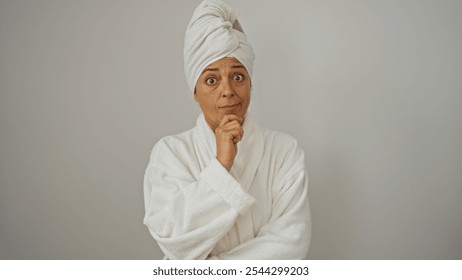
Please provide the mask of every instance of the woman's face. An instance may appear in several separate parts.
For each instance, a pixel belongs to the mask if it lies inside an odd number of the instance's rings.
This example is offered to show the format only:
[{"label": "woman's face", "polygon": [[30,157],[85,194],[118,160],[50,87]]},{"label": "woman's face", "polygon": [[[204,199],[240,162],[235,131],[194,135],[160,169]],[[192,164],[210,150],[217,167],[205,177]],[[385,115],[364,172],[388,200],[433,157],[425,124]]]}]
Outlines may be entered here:
[{"label": "woman's face", "polygon": [[218,127],[224,115],[229,114],[234,114],[242,118],[244,118],[248,108],[250,101],[251,82],[250,77],[245,67],[235,58],[225,57],[207,66],[203,71],[196,84],[194,98],[199,104],[207,122],[213,130]]}]

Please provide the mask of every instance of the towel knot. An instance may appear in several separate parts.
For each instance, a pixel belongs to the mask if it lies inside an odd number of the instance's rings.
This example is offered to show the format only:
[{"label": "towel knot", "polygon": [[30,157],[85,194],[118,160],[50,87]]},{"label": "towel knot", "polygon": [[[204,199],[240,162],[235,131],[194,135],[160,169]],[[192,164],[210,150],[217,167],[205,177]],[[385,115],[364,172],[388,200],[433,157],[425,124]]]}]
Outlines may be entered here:
[{"label": "towel knot", "polygon": [[223,21],[223,26],[228,29],[232,29],[233,28],[233,24],[229,21],[225,21],[224,23]]}]

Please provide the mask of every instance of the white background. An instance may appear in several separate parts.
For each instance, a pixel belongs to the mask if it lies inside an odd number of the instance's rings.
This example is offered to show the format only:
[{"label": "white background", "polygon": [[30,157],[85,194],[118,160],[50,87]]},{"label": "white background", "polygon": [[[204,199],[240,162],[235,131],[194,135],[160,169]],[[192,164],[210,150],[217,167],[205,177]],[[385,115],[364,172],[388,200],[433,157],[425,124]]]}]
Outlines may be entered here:
[{"label": "white background", "polygon": [[[256,53],[251,111],[255,119],[267,127],[289,133],[299,140],[307,155],[313,223],[313,235],[309,259],[462,259],[462,31],[462,1],[301,1],[227,1],[240,12],[240,20]],[[0,259],[144,259],[161,258],[162,254],[142,223],[144,213],[142,180],[151,147],[163,136],[180,132],[192,127],[200,111],[188,90],[183,72],[182,52],[184,31],[198,1],[72,1],[44,0],[38,1],[0,0]]]}]

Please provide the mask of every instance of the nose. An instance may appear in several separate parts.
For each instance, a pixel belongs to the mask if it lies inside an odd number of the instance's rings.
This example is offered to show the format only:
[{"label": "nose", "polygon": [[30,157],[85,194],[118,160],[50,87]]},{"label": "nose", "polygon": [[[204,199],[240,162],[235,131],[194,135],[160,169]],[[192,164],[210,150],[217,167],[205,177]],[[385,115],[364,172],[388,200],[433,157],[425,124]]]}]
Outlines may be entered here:
[{"label": "nose", "polygon": [[226,80],[221,84],[223,85],[222,92],[222,97],[233,97],[235,94],[234,90],[231,85],[231,83],[227,80]]}]

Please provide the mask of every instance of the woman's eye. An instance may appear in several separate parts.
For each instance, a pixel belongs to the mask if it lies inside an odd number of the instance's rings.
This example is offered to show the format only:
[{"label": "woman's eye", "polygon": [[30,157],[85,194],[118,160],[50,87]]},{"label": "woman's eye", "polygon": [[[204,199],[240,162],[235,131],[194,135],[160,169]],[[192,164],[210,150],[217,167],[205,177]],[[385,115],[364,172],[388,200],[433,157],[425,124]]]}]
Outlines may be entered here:
[{"label": "woman's eye", "polygon": [[207,78],[206,81],[207,85],[212,85],[216,83],[216,79],[214,78]]},{"label": "woman's eye", "polygon": [[234,81],[243,81],[244,77],[243,75],[239,74],[238,74],[233,77]]}]

